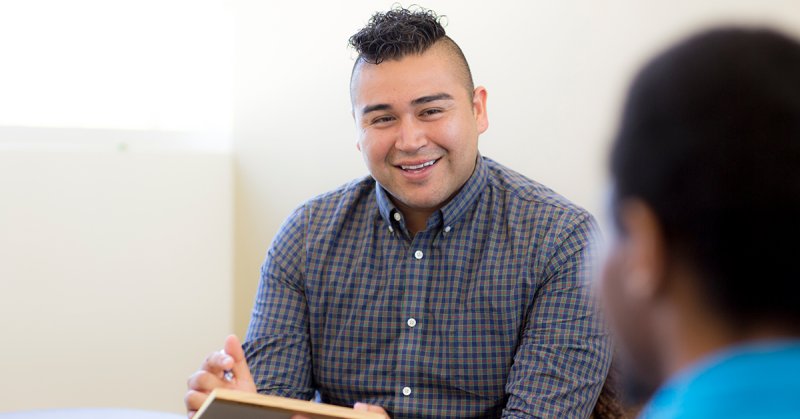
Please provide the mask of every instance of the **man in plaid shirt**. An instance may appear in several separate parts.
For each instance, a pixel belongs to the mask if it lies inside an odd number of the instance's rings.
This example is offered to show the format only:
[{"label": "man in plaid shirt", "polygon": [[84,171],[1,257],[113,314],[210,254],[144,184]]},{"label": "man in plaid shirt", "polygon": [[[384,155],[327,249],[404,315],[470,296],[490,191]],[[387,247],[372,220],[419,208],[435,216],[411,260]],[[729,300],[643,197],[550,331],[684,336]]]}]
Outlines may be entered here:
[{"label": "man in plaid shirt", "polygon": [[[611,352],[608,338],[587,291],[595,223],[592,216],[549,189],[479,154],[477,137],[487,129],[486,88],[474,86],[466,59],[431,11],[396,8],[377,15],[349,41],[359,53],[351,79],[351,94],[359,148],[371,174],[304,203],[284,223],[268,251],[248,333],[242,346],[234,336],[227,339],[224,352],[212,354],[190,379],[186,402],[190,417],[214,387],[225,387],[309,400],[318,393],[320,401],[386,413],[393,417],[588,417],[606,376]],[[236,378],[226,381],[224,371],[232,370]]]}]

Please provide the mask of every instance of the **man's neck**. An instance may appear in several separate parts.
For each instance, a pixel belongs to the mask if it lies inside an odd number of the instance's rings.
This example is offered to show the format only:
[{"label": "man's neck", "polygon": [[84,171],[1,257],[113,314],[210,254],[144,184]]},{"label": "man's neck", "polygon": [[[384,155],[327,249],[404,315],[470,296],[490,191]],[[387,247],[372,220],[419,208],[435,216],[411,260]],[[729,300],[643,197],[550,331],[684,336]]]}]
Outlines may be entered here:
[{"label": "man's neck", "polygon": [[426,229],[428,220],[432,214],[440,209],[440,207],[432,209],[413,209],[405,206],[398,202],[396,205],[400,210],[404,217],[407,229],[412,239],[418,232],[424,231]]}]

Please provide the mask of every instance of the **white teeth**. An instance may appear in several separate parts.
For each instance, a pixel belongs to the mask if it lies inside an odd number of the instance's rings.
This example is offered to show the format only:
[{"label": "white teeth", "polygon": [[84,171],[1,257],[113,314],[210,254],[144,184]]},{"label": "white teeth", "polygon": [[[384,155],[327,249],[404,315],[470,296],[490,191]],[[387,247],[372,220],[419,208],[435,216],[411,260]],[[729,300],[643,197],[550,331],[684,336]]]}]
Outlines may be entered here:
[{"label": "white teeth", "polygon": [[417,165],[409,166],[401,165],[402,170],[416,170],[429,166],[433,165],[436,161],[437,160],[433,160]]}]

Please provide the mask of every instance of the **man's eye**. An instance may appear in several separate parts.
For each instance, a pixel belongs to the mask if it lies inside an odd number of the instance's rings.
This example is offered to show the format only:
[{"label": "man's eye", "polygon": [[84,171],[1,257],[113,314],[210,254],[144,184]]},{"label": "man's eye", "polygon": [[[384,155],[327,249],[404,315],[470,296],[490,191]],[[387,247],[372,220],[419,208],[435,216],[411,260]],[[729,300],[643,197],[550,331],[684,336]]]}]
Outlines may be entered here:
[{"label": "man's eye", "polygon": [[394,118],[390,116],[384,116],[373,119],[371,122],[373,125],[376,124],[381,124],[391,122]]},{"label": "man's eye", "polygon": [[438,108],[430,108],[432,109],[427,109],[422,112],[421,115],[422,116],[432,116],[437,114],[442,113],[442,110]]}]

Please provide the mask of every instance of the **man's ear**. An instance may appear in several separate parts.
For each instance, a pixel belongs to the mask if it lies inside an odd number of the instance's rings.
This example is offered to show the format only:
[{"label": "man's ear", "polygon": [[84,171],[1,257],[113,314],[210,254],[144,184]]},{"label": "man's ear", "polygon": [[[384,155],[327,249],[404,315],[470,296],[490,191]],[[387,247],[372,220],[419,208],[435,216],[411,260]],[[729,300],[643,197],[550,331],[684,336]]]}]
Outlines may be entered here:
[{"label": "man's ear", "polygon": [[489,124],[487,110],[487,91],[482,85],[474,89],[472,103],[473,109],[473,113],[476,119],[477,128],[480,135],[488,129]]},{"label": "man's ear", "polygon": [[619,212],[621,227],[625,233],[626,251],[628,255],[628,281],[626,281],[626,293],[633,298],[653,301],[659,298],[666,288],[668,262],[666,245],[661,224],[651,207],[641,200],[632,199],[621,203]]}]

